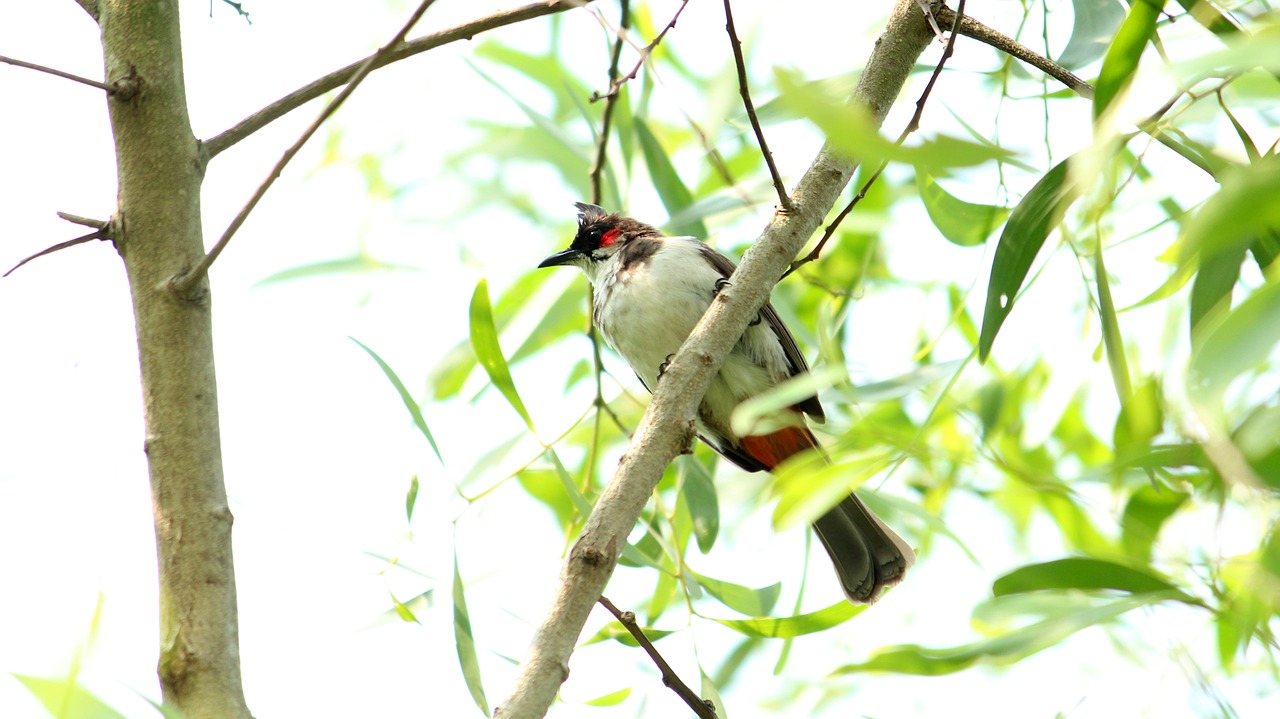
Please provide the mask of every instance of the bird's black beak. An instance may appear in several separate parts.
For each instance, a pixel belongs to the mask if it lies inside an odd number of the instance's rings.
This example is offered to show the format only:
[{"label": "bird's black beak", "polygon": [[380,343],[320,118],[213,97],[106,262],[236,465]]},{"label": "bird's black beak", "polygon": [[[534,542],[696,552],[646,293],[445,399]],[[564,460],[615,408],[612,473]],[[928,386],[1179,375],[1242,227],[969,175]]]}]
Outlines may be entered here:
[{"label": "bird's black beak", "polygon": [[549,257],[542,261],[537,268],[542,268],[565,265],[574,263],[582,257],[582,253],[578,250],[573,248],[568,248]]}]

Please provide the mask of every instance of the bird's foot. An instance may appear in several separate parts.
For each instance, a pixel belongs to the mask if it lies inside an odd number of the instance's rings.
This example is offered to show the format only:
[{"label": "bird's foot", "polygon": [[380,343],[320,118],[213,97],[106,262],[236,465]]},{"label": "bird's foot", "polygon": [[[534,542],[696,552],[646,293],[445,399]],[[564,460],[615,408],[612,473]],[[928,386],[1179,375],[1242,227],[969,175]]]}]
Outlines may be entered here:
[{"label": "bird's foot", "polygon": [[667,370],[674,356],[674,353],[668,355],[663,362],[659,365],[657,374],[656,381],[660,381]]}]

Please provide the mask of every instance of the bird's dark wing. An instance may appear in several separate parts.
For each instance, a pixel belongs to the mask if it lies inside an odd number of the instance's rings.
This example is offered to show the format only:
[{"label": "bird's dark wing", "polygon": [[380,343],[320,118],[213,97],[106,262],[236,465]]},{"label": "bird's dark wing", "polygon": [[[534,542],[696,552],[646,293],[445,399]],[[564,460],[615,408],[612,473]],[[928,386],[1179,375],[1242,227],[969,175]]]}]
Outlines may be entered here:
[{"label": "bird's dark wing", "polygon": [[[767,303],[760,309],[760,315],[778,339],[791,368],[791,376],[795,376],[809,371],[809,367],[794,338],[771,303]],[[729,278],[737,267],[731,260],[704,243],[699,244],[704,256],[720,273],[725,279]],[[809,415],[817,422],[824,422],[825,414],[816,395],[797,403],[796,408]]]}]

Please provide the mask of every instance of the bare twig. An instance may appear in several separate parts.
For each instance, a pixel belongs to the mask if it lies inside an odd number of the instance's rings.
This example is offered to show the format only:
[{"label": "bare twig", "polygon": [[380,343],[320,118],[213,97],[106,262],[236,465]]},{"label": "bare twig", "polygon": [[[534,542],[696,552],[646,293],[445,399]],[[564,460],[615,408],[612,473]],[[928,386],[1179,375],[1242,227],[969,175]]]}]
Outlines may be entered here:
[{"label": "bare twig", "polygon": [[640,69],[665,36],[676,24],[682,12],[687,5],[689,0],[683,0],[680,6],[670,21],[651,43],[640,49],[640,56],[636,64],[629,73],[612,81],[609,90],[603,94],[596,92],[590,97],[590,101],[594,102],[615,96],[619,90],[627,81],[635,79]]},{"label": "bare twig", "polygon": [[376,53],[368,58],[355,62],[315,80],[261,109],[230,128],[202,143],[207,158],[212,158],[277,119],[308,102],[350,81],[365,63],[375,59],[374,69],[459,40],[467,40],[482,32],[585,5],[593,0],[544,0],[517,8],[497,12],[466,23],[403,43],[381,57]]},{"label": "bare twig", "polygon": [[39,257],[43,256],[87,242],[94,240],[108,239],[109,234],[105,228],[102,228],[90,233],[52,246],[34,254],[22,260],[0,277],[7,277],[22,266]]},{"label": "bare twig", "polygon": [[400,31],[360,67],[343,90],[327,105],[293,145],[287,150],[249,200],[236,216],[218,241],[196,266],[189,271],[170,279],[170,289],[180,296],[184,296],[199,283],[233,236],[288,163],[319,128],[334,113],[376,66],[377,61],[388,54],[397,46],[435,0],[423,0]]},{"label": "bare twig", "polygon": [[88,218],[59,211],[56,213],[58,217],[66,221],[84,226],[91,227],[101,230],[108,228],[111,222],[92,218]]},{"label": "bare twig", "polygon": [[711,702],[700,697],[683,682],[652,644],[638,624],[634,613],[630,611],[622,612],[608,598],[601,596],[598,602],[612,613],[636,640],[653,661],[660,671],[663,684],[673,690],[695,713],[701,719],[716,719],[717,715],[714,706]]},{"label": "bare twig", "polygon": [[0,63],[3,63],[34,70],[66,79],[105,91],[112,94],[117,90],[112,85],[33,63],[27,62],[4,56],[0,56]]},{"label": "bare twig", "polygon": [[747,115],[758,142],[760,149],[770,173],[773,185],[778,195],[780,207],[785,211],[791,211],[793,206],[768,146],[750,95],[741,43],[737,34],[732,14],[730,0],[724,0],[724,7],[727,31],[733,52],[739,84],[739,89]]},{"label": "bare twig", "polygon": [[[966,0],[959,0],[957,12],[951,13],[950,34],[941,57],[916,104],[916,108],[911,119],[894,144],[901,145],[909,135],[919,129],[919,125],[925,105],[947,60],[952,56],[957,35],[957,30],[963,18]],[[864,197],[886,168],[888,163],[886,158],[878,167],[850,201],[826,228],[822,237],[810,252],[799,260],[793,261],[782,279],[793,273],[801,266],[817,259],[827,243],[843,220]]]},{"label": "bare twig", "polygon": [[[1033,66],[1058,80],[1081,96],[1092,99],[1094,91],[1093,86],[1064,68],[1024,46],[1015,40],[963,14],[957,30],[960,34],[977,40]],[[945,24],[954,25],[957,14],[944,4],[940,2],[935,9],[936,17]]]}]

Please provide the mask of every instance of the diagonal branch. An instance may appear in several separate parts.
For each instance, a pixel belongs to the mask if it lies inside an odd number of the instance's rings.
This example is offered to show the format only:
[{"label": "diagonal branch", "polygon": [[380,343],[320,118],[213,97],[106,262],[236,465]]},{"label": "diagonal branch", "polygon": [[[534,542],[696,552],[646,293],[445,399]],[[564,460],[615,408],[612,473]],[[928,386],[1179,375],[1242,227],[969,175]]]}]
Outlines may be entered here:
[{"label": "diagonal branch", "polygon": [[423,0],[400,31],[384,46],[360,67],[347,85],[321,112],[313,122],[284,154],[272,169],[267,177],[232,221],[218,241],[194,268],[171,279],[169,288],[179,296],[185,296],[201,281],[235,233],[281,173],[284,167],[314,134],[324,122],[328,120],[374,68],[378,60],[387,55],[398,45],[435,0]]},{"label": "diagonal branch", "polygon": [[355,62],[315,80],[256,112],[230,128],[203,143],[206,159],[210,159],[277,119],[308,102],[349,82],[365,63],[375,60],[372,70],[458,40],[468,40],[480,33],[527,20],[557,13],[587,4],[593,0],[544,0],[517,8],[497,12],[470,22],[402,43],[380,57],[378,53],[368,58]]},{"label": "diagonal branch", "polygon": [[703,699],[685,684],[656,649],[637,623],[635,614],[630,611],[622,612],[608,598],[601,596],[598,602],[614,615],[645,651],[660,671],[663,684],[673,690],[694,712],[699,719],[716,719],[716,712],[713,705]]},{"label": "diagonal branch", "polygon": [[[769,297],[770,290],[834,204],[856,168],[855,163],[824,146],[791,195],[793,212],[776,211],[770,222],[682,348],[673,359],[655,393],[614,476],[597,503],[562,570],[559,584],[547,615],[537,631],[510,697],[495,713],[495,717],[524,719],[543,716],[568,673],[568,663],[586,619],[612,574],[628,536],[667,465],[691,444],[697,408],[720,364]],[[914,0],[898,0],[854,91],[854,100],[867,106],[877,124],[882,123],[918,58],[933,36]]]},{"label": "diagonal branch", "polygon": [[[636,78],[638,72],[670,30],[674,28],[681,14],[687,5],[689,0],[683,0],[681,4],[670,21],[649,44],[640,49],[640,58],[630,72],[620,77],[613,78],[609,89],[603,94],[596,92],[589,98],[590,102],[596,102],[602,99],[615,97],[622,86],[627,82]],[[622,40],[622,32],[620,31],[618,40]]]},{"label": "diagonal branch", "polygon": [[116,88],[106,83],[79,76],[37,64],[11,58],[4,56],[0,56],[0,63],[3,63],[34,70],[66,79],[105,91],[109,93],[114,93]]},{"label": "diagonal branch", "polygon": [[726,28],[733,52],[739,85],[739,89],[743,104],[768,169],[782,209],[789,212],[792,208],[791,201],[787,195],[784,183],[780,175],[766,141],[750,94],[741,43],[737,34],[729,0],[724,0],[724,8],[726,20]]}]

